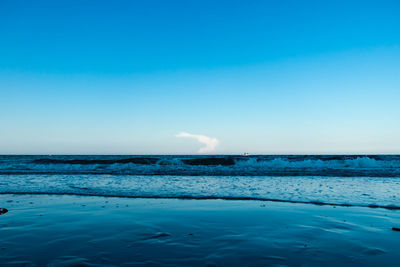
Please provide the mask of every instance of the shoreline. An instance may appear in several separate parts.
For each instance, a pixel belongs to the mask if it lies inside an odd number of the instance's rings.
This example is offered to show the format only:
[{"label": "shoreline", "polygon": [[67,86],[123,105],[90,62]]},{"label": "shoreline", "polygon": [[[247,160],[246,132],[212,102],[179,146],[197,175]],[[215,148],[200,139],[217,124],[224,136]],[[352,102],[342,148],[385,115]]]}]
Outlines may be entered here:
[{"label": "shoreline", "polygon": [[397,246],[400,234],[391,228],[400,226],[400,211],[359,207],[324,206],[304,204],[250,200],[206,200],[131,198],[59,195],[9,195],[1,194],[0,199],[0,207],[9,209],[7,213],[0,216],[0,237],[1,249],[0,264],[9,265],[82,265],[86,266],[105,265],[141,266],[145,265],[212,266],[226,265],[241,266],[283,265],[288,266],[334,266],[339,264],[348,265],[371,266],[379,264],[396,265],[400,256]]},{"label": "shoreline", "polygon": [[367,205],[358,204],[338,203],[331,203],[316,201],[302,201],[296,200],[276,199],[272,198],[250,197],[219,196],[151,196],[140,196],[118,195],[99,194],[81,193],[72,193],[64,192],[60,193],[52,192],[0,192],[0,196],[3,195],[18,195],[59,196],[69,196],[94,197],[117,198],[140,199],[166,199],[189,200],[215,200],[238,201],[250,201],[273,202],[283,203],[298,204],[302,204],[322,206],[347,207],[356,207],[378,209],[396,210],[400,210],[400,206],[371,204]]}]

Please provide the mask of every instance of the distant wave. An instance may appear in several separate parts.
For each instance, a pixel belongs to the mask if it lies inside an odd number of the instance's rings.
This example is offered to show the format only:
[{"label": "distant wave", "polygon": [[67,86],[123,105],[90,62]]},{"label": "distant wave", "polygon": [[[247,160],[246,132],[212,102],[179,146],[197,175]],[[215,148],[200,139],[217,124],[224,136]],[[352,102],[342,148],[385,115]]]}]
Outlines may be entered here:
[{"label": "distant wave", "polygon": [[157,163],[159,159],[157,158],[151,158],[137,157],[137,158],[115,159],[114,160],[108,159],[56,159],[46,158],[36,159],[32,161],[32,163],[39,164],[59,164],[82,165],[95,165],[100,164],[104,165],[113,164],[126,164],[130,163],[137,164],[141,164],[148,165]]},{"label": "distant wave", "polygon": [[125,175],[182,175],[199,176],[203,175],[224,176],[234,175],[242,176],[336,176],[351,177],[355,176],[364,177],[400,177],[400,155],[262,155],[260,156],[50,156],[0,156],[0,174],[102,174]]}]

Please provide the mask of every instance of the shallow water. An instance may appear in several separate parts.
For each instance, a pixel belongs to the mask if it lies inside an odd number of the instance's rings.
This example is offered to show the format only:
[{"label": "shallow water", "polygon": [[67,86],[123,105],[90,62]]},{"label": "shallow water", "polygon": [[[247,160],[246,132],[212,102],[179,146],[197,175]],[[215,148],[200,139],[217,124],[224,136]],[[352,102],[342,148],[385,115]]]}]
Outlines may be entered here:
[{"label": "shallow water", "polygon": [[400,208],[400,179],[391,177],[321,177],[297,176],[293,177],[287,176],[280,177],[268,176],[186,176],[100,175],[68,175],[54,174],[50,175],[32,174],[26,175],[0,175],[0,194],[10,193],[29,194],[64,194],[102,196],[117,196],[143,198],[145,197],[162,198],[213,199],[217,198],[226,199],[243,199],[270,200],[288,202],[317,203],[321,204],[365,206],[394,208]]},{"label": "shallow water", "polygon": [[161,266],[244,266],[319,266],[356,265],[360,266],[395,265],[399,263],[400,253],[398,249],[399,232],[393,231],[392,227],[400,228],[400,156],[292,156],[283,156],[31,156],[0,156],[0,207],[9,211],[0,215],[0,265],[101,266],[108,265]]},{"label": "shallow water", "polygon": [[129,266],[273,266],[376,266],[380,265],[391,266],[398,264],[400,255],[398,244],[400,233],[391,230],[392,226],[400,225],[400,211],[352,207],[340,207],[253,201],[132,199],[97,197],[59,196],[27,196],[1,195],[0,204],[8,208],[9,212],[0,216],[0,265],[46,266],[93,266],[100,265]]}]

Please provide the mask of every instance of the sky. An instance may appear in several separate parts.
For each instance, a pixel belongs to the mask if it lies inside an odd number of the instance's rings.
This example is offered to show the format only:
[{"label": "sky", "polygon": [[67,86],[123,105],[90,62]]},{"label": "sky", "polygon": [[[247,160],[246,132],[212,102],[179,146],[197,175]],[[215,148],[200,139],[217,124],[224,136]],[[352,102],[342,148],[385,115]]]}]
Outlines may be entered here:
[{"label": "sky", "polygon": [[363,154],[400,153],[400,1],[233,1],[72,1],[40,1],[0,0],[0,154],[241,154],[245,152],[252,154]]}]

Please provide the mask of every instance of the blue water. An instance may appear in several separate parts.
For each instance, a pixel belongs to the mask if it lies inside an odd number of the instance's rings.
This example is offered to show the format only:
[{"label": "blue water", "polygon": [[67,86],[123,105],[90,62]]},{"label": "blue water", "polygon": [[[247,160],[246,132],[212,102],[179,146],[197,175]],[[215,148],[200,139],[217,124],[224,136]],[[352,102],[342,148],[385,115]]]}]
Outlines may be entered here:
[{"label": "blue water", "polygon": [[400,155],[271,155],[249,156],[187,156],[0,156],[0,194],[62,194],[145,198],[224,199],[270,200],[275,201],[310,203],[319,204],[400,208]]},{"label": "blue water", "polygon": [[347,177],[400,177],[400,155],[268,155],[246,156],[164,156],[159,156],[0,156],[0,174],[106,174],[139,175],[188,175],[201,176],[205,175],[220,176],[324,176]]}]

